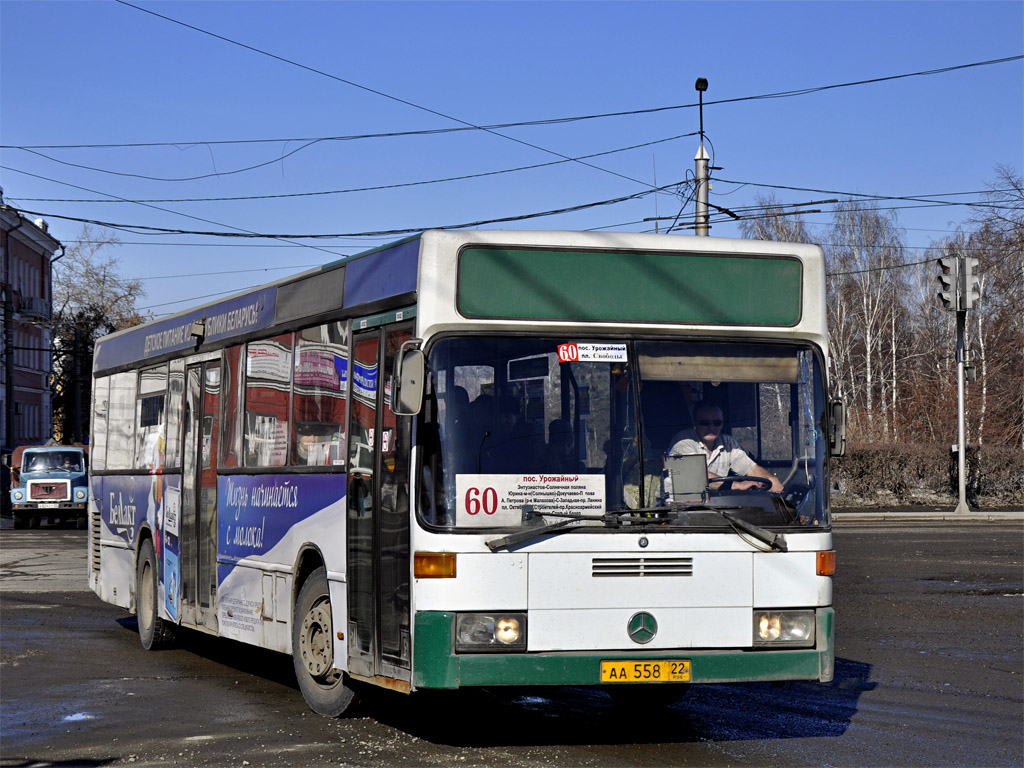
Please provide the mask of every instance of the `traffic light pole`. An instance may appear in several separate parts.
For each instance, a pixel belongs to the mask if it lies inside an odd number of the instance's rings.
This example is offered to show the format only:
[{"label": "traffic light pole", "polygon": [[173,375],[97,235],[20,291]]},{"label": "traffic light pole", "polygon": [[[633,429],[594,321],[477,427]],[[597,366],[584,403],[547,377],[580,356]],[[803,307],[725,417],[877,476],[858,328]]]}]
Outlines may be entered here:
[{"label": "traffic light pole", "polygon": [[966,436],[965,413],[965,346],[966,310],[958,310],[956,314],[957,322],[957,345],[956,350],[957,372],[958,407],[958,447],[957,451],[958,469],[958,504],[953,513],[966,513],[970,511],[966,501]]}]

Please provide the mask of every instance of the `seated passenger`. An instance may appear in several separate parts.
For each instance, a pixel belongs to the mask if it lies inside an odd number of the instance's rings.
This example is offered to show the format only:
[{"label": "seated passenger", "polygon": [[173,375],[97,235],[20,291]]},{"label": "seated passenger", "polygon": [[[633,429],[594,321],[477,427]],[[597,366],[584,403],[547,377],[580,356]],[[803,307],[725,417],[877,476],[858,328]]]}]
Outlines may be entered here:
[{"label": "seated passenger", "polygon": [[484,471],[511,474],[539,471],[542,467],[544,443],[540,428],[523,420],[519,400],[513,395],[502,395],[498,402],[498,416],[494,432],[482,446]]},{"label": "seated passenger", "polygon": [[555,473],[577,472],[581,470],[582,466],[575,449],[571,424],[566,419],[553,419],[549,425],[549,438],[545,453],[544,471]]},{"label": "seated passenger", "polygon": [[[673,437],[667,454],[671,456],[702,454],[706,457],[709,481],[712,487],[722,487],[722,483],[730,473],[764,478],[771,481],[771,492],[780,492],[784,489],[781,481],[773,474],[753,461],[736,440],[730,435],[721,433],[724,421],[722,410],[712,403],[702,402],[695,407],[693,429],[684,430]],[[731,486],[738,491],[753,488],[763,488],[764,484],[753,481],[738,481]]]}]

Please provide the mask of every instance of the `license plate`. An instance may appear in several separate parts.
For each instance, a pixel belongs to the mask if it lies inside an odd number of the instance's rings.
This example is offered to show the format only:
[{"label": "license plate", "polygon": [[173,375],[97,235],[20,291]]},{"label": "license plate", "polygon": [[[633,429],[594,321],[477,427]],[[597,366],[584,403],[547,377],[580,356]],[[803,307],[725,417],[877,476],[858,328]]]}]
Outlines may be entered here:
[{"label": "license plate", "polygon": [[691,660],[601,660],[600,665],[600,678],[602,683],[690,682],[691,677]]},{"label": "license plate", "polygon": [[38,504],[39,508],[59,508],[59,502],[41,502]]}]

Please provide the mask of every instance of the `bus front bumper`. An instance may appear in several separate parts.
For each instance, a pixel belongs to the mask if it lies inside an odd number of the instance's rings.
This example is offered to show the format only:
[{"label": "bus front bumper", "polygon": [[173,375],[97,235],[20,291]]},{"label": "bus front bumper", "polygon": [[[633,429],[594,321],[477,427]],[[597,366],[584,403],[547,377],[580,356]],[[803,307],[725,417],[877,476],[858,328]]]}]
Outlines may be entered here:
[{"label": "bus front bumper", "polygon": [[453,638],[455,614],[446,612],[422,612],[415,614],[413,687],[421,689],[450,689],[486,686],[600,686],[600,661],[658,659],[690,661],[690,680],[692,684],[800,680],[832,681],[834,671],[834,612],[832,608],[820,608],[816,610],[817,635],[815,648],[795,650],[754,650],[748,649],[617,652],[499,653],[455,654]]}]

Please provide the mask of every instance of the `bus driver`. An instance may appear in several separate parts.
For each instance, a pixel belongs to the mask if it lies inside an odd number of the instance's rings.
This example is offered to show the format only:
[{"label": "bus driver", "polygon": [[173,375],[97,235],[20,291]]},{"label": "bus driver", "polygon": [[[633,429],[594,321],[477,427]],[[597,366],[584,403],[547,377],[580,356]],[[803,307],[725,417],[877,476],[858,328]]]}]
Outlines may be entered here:
[{"label": "bus driver", "polygon": [[[713,482],[717,479],[724,479],[730,473],[760,477],[770,481],[772,493],[784,490],[781,481],[772,473],[755,463],[731,435],[721,433],[723,422],[723,411],[713,403],[699,402],[694,411],[693,429],[681,431],[673,437],[668,452],[668,456],[702,454],[706,457],[708,479]],[[733,483],[733,489],[742,490],[762,488],[764,484],[748,480]]]}]

